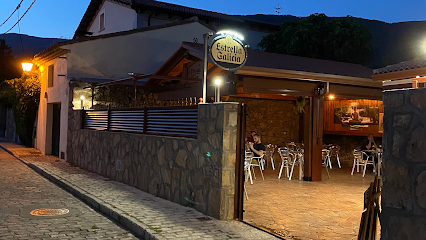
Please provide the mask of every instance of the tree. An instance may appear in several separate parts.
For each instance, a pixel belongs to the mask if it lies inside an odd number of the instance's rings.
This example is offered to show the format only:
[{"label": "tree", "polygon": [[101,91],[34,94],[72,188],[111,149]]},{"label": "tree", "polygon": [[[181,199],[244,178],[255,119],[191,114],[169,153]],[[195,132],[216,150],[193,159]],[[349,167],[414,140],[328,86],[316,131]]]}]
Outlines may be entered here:
[{"label": "tree", "polygon": [[264,51],[306,57],[353,63],[365,65],[370,62],[373,56],[373,48],[371,44],[372,35],[369,29],[359,23],[349,16],[342,18],[337,18],[329,20],[325,14],[313,14],[298,21],[284,22],[278,32],[271,33],[263,38],[259,45]]},{"label": "tree", "polygon": [[24,72],[21,78],[17,78],[0,83],[0,107],[12,108],[13,110],[16,127],[16,131],[19,136],[21,143],[27,146],[32,146],[33,133],[33,129],[38,109],[40,98],[40,88],[39,73],[36,71],[32,72]]},{"label": "tree", "polygon": [[18,70],[15,65],[15,60],[12,54],[12,52],[11,47],[5,44],[5,40],[1,39],[0,40],[0,83],[6,80],[6,79],[10,79],[15,78],[19,76],[19,74]]}]

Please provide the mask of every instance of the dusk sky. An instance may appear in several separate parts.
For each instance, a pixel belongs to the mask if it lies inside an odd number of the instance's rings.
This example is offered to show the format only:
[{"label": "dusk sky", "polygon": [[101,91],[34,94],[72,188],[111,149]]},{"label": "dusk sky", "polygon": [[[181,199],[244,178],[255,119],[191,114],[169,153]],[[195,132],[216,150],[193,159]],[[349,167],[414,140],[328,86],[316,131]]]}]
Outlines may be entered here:
[{"label": "dusk sky", "polygon": [[[276,14],[275,9],[279,4],[281,7],[280,13],[283,15],[306,16],[314,13],[324,13],[329,16],[344,16],[349,15],[362,18],[378,20],[386,22],[421,21],[426,20],[425,12],[426,6],[426,1],[422,0],[308,0],[287,1],[279,0],[264,0],[260,1],[250,0],[219,0],[211,1],[189,0],[164,0],[167,2],[212,11],[230,14],[248,15],[249,14]],[[37,0],[34,5],[20,23],[21,33],[41,37],[59,37],[72,38],[73,35],[90,1],[91,0]],[[21,0],[0,0],[0,25],[13,11]],[[9,21],[0,28],[0,34],[5,32],[16,23],[18,16],[15,14]],[[34,0],[24,0],[21,8],[18,13],[22,15]],[[18,32],[17,26],[9,32]]]}]

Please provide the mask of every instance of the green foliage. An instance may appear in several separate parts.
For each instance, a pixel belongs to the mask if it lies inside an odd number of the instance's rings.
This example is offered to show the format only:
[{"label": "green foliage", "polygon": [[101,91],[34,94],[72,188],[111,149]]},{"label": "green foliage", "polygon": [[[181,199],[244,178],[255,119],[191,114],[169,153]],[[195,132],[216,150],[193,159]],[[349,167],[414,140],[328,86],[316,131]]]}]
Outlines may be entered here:
[{"label": "green foliage", "polygon": [[259,44],[260,47],[267,52],[271,52],[306,57],[353,63],[365,65],[370,62],[373,57],[373,48],[371,44],[372,35],[369,29],[359,23],[349,16],[344,18],[338,18],[328,21],[326,14],[313,14],[298,21],[294,21],[284,22],[278,31],[265,36]]},{"label": "green foliage", "polygon": [[304,107],[306,102],[305,97],[301,96],[300,95],[297,99],[296,104],[296,108],[299,113],[303,113],[304,111]]},{"label": "green foliage", "polygon": [[11,47],[5,44],[5,40],[1,39],[0,40],[0,83],[4,82],[7,79],[11,79],[19,76],[18,70],[16,66],[15,65],[15,60],[12,54],[12,52]]},{"label": "green foliage", "polygon": [[29,73],[25,73],[19,78],[8,80],[0,84],[0,106],[5,107],[12,108],[13,110],[16,126],[16,130],[20,138],[22,144],[28,146],[32,146],[33,130],[35,120],[37,113],[40,97],[40,84],[38,72],[31,72]]}]

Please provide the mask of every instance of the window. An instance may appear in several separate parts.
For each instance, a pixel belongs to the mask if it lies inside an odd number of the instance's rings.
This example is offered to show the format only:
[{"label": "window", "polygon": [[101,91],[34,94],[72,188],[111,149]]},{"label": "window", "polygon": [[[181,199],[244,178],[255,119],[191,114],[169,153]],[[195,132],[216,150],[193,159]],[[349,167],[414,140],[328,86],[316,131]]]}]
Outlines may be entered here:
[{"label": "window", "polygon": [[102,13],[100,16],[100,31],[104,30],[105,28],[105,13]]},{"label": "window", "polygon": [[417,88],[425,88],[426,87],[426,83],[424,82],[420,82],[417,84]]},{"label": "window", "polygon": [[54,65],[49,65],[48,68],[48,87],[53,87],[54,73]]}]

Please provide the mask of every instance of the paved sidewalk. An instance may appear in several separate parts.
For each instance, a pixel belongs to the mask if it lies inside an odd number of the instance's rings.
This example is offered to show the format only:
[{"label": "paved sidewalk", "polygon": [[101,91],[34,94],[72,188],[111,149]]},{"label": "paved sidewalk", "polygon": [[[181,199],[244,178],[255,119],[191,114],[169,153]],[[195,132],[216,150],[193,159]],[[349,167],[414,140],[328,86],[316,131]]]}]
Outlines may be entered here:
[{"label": "paved sidewalk", "polygon": [[[119,239],[124,240],[137,239],[136,237],[106,217],[91,208],[70,194],[38,174],[20,161],[0,148],[0,240],[26,239],[31,240],[53,239],[70,240],[100,239],[107,240]],[[69,212],[63,215],[55,216],[35,216],[31,214],[31,211],[42,208],[67,209]]]},{"label": "paved sidewalk", "polygon": [[0,143],[0,146],[8,151],[35,170],[47,178],[85,201],[92,206],[125,226],[144,239],[251,239],[255,240],[268,239],[278,239],[269,234],[238,221],[220,221],[207,216],[195,210],[154,196],[129,186],[81,169],[60,161],[55,157],[41,155],[37,149],[27,148],[11,143]]}]

